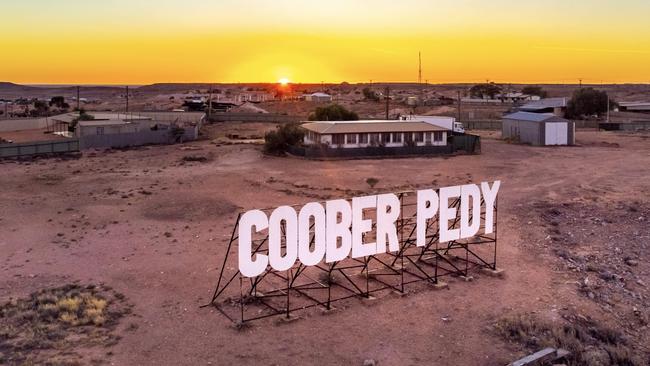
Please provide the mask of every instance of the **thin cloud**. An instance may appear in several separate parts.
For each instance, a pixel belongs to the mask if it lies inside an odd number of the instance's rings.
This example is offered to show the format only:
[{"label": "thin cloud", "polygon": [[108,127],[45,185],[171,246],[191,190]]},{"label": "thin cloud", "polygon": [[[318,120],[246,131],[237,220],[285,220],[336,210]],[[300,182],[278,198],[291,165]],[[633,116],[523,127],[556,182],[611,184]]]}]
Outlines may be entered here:
[{"label": "thin cloud", "polygon": [[573,51],[580,52],[608,53],[636,54],[650,54],[650,50],[641,50],[619,49],[611,49],[589,48],[566,47],[550,46],[535,46],[536,49],[553,50]]}]

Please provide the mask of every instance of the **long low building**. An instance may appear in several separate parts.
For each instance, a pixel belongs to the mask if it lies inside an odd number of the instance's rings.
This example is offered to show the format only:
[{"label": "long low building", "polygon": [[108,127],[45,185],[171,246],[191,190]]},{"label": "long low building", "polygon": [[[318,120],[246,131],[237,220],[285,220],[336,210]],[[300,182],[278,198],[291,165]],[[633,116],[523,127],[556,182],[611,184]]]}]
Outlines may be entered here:
[{"label": "long low building", "polygon": [[448,129],[421,121],[375,120],[361,120],[359,121],[321,121],[305,123],[301,126],[307,131],[304,138],[304,144],[308,146],[313,145],[324,145],[331,148],[343,148],[348,149],[372,147],[384,147],[388,148],[401,147],[446,146]]},{"label": "long low building", "polygon": [[639,112],[646,113],[650,113],[650,102],[619,102],[619,111]]},{"label": "long low building", "polygon": [[502,137],[515,140],[522,143],[526,143],[538,146],[557,145],[575,145],[575,123],[550,113],[517,112],[503,117],[502,128]]},{"label": "long low building", "polygon": [[165,144],[193,140],[197,138],[199,125],[195,124],[181,124],[174,122],[163,122],[147,116],[142,116],[137,114],[105,113],[93,113],[87,119],[81,120],[79,113],[70,113],[52,118],[57,130],[74,131],[74,136],[79,139],[79,145],[81,149],[94,148],[113,148],[144,145],[149,144]]}]

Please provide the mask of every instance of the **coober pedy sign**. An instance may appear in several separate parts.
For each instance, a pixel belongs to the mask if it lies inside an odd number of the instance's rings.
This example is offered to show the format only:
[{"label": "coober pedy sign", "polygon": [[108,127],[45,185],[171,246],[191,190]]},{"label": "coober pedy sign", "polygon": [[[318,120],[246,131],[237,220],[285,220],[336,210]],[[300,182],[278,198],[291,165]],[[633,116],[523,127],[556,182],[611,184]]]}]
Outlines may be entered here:
[{"label": "coober pedy sign", "polygon": [[[270,210],[251,210],[239,215],[224,260],[211,304],[233,321],[240,322],[282,314],[289,316],[291,311],[318,305],[330,310],[332,302],[352,297],[369,297],[370,293],[388,289],[404,292],[404,285],[424,281],[439,285],[439,277],[447,275],[467,275],[470,270],[479,267],[496,269],[496,241],[497,196],[501,182],[496,181],[491,184],[487,182],[408,192],[392,193],[308,203],[302,206],[283,206]],[[236,269],[229,266],[230,252],[234,242],[238,244]],[[240,290],[238,294],[226,294],[226,290],[239,276]],[[246,310],[251,306],[259,308],[252,316]],[[232,307],[237,308],[238,315],[232,315]],[[229,295],[226,301],[218,301]]]}]

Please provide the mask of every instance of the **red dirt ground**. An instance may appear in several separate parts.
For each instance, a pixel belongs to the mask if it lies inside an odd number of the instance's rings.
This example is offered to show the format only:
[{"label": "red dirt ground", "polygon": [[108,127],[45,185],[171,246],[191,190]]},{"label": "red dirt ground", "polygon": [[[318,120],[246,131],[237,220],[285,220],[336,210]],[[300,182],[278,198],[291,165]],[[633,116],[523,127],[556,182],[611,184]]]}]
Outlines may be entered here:
[{"label": "red dirt ground", "polygon": [[[380,365],[503,365],[522,355],[521,350],[493,335],[488,328],[502,315],[528,312],[558,322],[564,310],[587,315],[627,333],[645,353],[650,342],[647,326],[632,328],[577,289],[578,272],[560,266],[561,261],[543,244],[548,230],[538,218],[535,203],[595,202],[605,209],[617,202],[636,202],[641,208],[650,205],[650,140],[647,135],[632,135],[580,130],[576,136],[581,146],[549,148],[508,144],[485,135],[482,155],[428,158],[336,161],[316,161],[262,156],[260,147],[249,145],[216,146],[205,140],[186,145],[149,147],[125,151],[86,153],[79,159],[50,159],[0,163],[0,252],[0,301],[25,296],[38,289],[72,283],[103,283],[124,294],[133,305],[133,315],[123,320],[116,332],[123,338],[117,345],[101,350],[90,350],[91,357],[119,365],[237,364],[242,365],[361,365],[364,359],[376,359]],[[345,309],[326,315],[306,311],[300,320],[283,325],[267,319],[239,331],[212,308],[198,308],[209,300],[238,210],[311,202],[314,196],[344,198],[358,191],[371,192],[365,181],[369,176],[380,179],[374,191],[393,191],[500,179],[498,265],[507,271],[504,279],[476,275],[473,283],[450,279],[449,291],[420,291],[401,298],[387,292],[371,303],[353,299],[344,303]],[[640,251],[634,276],[650,284],[647,251]],[[181,162],[189,154],[212,156],[208,162]],[[639,286],[642,298],[636,302],[647,315],[647,291]],[[644,230],[648,216],[632,226],[630,230]],[[623,300],[615,311],[629,311]],[[296,181],[308,188],[295,188]]]}]

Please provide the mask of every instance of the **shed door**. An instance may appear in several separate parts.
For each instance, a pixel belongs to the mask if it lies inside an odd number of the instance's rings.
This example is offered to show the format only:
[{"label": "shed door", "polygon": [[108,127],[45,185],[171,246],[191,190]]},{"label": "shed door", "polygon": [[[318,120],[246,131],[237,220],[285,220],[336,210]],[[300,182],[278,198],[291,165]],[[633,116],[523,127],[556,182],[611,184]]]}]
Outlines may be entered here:
[{"label": "shed door", "polygon": [[545,145],[567,145],[568,139],[568,126],[566,122],[559,122],[555,123],[545,123]]}]

